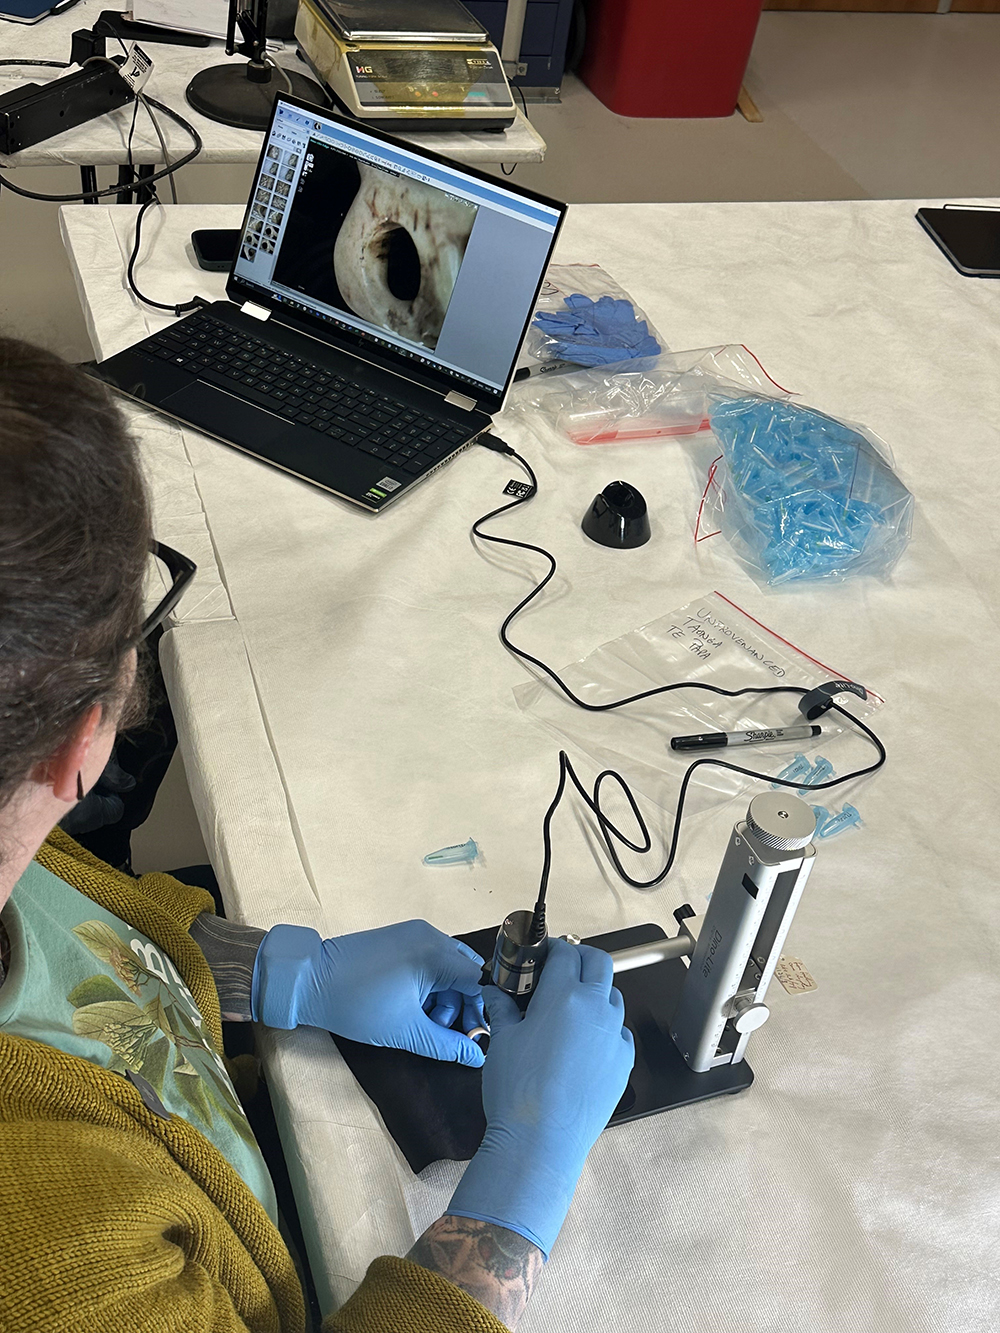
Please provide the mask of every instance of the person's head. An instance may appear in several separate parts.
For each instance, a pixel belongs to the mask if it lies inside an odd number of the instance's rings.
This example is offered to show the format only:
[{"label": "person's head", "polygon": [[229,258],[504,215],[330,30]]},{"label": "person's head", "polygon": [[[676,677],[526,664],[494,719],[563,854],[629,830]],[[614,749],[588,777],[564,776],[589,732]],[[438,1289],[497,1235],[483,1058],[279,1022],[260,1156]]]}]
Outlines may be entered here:
[{"label": "person's head", "polygon": [[64,802],[75,798],[75,764],[86,789],[102,771],[124,710],[135,709],[134,662],[151,534],[149,508],[135,443],[105,388],[52,354],[21,342],[0,337],[0,862],[20,800],[40,787]]}]

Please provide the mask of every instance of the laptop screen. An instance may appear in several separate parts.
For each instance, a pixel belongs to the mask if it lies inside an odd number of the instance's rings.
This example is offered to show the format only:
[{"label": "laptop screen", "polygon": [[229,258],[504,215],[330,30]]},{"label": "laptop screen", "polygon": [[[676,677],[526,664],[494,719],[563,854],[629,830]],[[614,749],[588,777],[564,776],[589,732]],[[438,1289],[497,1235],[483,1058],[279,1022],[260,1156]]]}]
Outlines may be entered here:
[{"label": "laptop screen", "polygon": [[461,383],[498,393],[507,384],[561,217],[561,210],[411,149],[279,98],[246,219],[232,276],[265,291],[270,299],[312,316],[423,366],[439,369]]}]

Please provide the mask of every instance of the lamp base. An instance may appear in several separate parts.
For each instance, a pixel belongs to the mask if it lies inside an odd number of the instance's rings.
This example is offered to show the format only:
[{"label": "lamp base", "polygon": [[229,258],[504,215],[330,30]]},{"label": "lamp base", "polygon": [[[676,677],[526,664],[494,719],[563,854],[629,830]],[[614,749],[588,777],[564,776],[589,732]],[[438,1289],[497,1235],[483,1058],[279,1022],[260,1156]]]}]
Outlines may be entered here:
[{"label": "lamp base", "polygon": [[[200,71],[192,78],[185,92],[186,99],[193,109],[211,120],[243,129],[264,130],[269,123],[275,97],[288,89],[280,75],[273,74],[267,82],[257,82],[249,77],[249,64],[213,66]],[[321,106],[327,105],[327,96],[320,85],[306,76],[282,67],[282,71],[289,81],[293,95]]]}]

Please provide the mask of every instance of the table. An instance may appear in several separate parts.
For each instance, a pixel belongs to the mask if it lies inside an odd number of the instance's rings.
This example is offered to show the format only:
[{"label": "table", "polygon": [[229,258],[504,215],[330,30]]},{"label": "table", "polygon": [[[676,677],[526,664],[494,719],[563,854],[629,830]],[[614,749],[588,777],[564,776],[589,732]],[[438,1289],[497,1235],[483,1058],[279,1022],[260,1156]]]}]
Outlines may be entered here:
[{"label": "table", "polygon": [[[150,44],[148,51],[155,65],[144,92],[174,109],[197,128],[205,146],[196,161],[201,164],[255,163],[260,153],[261,133],[224,125],[201,116],[186,101],[183,93],[196,71],[225,62],[224,43],[214,40],[207,48]],[[65,164],[91,166],[124,164],[133,108],[128,106],[40,143],[16,155],[0,155],[0,168]],[[408,140],[471,165],[542,161],[546,143],[519,110],[514,125],[501,133],[436,133],[405,136]],[[66,14],[41,21],[38,25],[2,24],[4,58],[68,60],[72,32],[91,26],[109,5],[108,0],[85,0]],[[133,141],[133,160],[138,164],[162,163],[163,153],[147,115],[139,114]],[[171,161],[191,150],[190,137],[166,116],[158,116]],[[295,44],[290,40],[283,51],[274,51],[277,62],[308,75],[308,68],[298,59]],[[22,82],[45,82],[68,71],[24,67]],[[4,90],[17,86],[18,70],[0,66],[0,85]]]},{"label": "table", "polygon": [[[890,443],[918,505],[912,543],[893,578],[764,595],[717,541],[691,541],[703,475],[681,443],[582,448],[541,439],[508,411],[500,432],[536,466],[539,497],[503,521],[503,533],[548,544],[561,562],[551,593],[518,624],[518,639],[556,667],[713,589],[885,698],[876,726],[890,753],[880,774],[837,795],[859,807],[865,827],[824,844],[788,943],[820,983],[810,998],[774,997],[774,1016],[749,1046],[756,1080],[749,1092],[615,1128],[599,1139],[522,1329],[682,1329],[689,1333],[808,1328],[813,1333],[987,1333],[1000,1302],[995,1256],[1000,1233],[1000,1089],[995,1048],[1000,944],[991,833],[997,799],[997,526],[1000,316],[994,286],[957,275],[913,220],[916,202],[573,206],[558,248],[560,262],[599,262],[638,299],[673,348],[745,342],[776,378],[817,407],[869,425]],[[340,932],[420,915],[452,933],[486,926],[533,900],[540,866],[540,820],[556,781],[556,741],[519,710],[511,691],[529,677],[495,640],[500,619],[542,571],[536,556],[477,552],[467,530],[518,471],[511,461],[474,448],[376,519],[191,432],[129,408],[152,472],[158,535],[199,561],[199,575],[163,642],[163,662],[195,805],[231,914],[263,925],[285,919]],[[266,1059],[322,1302],[344,1299],[376,1253],[402,1252],[444,1206],[462,1167],[439,1162],[414,1180],[324,1033],[267,1034]],[[577,805],[564,806],[556,821],[549,928],[586,933],[654,920],[668,928],[680,902],[704,903],[741,801],[685,825],[677,868],[658,891],[641,896],[613,878]],[[98,356],[110,355],[159,323],[122,290],[129,210],[62,209],[61,222]],[[154,298],[219,293],[223,280],[193,270],[185,239],[194,226],[235,225],[237,208],[157,209],[160,233],[139,277]],[[583,538],[578,523],[595,492],[618,476],[641,488],[652,507],[653,541],[636,551],[613,553]],[[488,858],[473,870],[425,868],[422,854],[474,835]],[[837,768],[870,752],[848,741]]]}]

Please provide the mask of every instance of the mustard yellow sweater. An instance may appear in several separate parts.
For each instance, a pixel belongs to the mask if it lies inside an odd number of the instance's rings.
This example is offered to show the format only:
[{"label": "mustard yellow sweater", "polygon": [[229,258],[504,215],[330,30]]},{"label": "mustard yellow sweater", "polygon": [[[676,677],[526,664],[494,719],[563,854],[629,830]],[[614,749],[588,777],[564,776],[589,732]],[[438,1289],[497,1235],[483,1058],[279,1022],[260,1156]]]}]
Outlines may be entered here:
[{"label": "mustard yellow sweater", "polygon": [[[57,1049],[0,1032],[0,1333],[103,1333],[298,1333],[305,1328],[303,1297],[290,1255],[264,1209],[224,1157],[197,1129],[175,1115],[166,1121],[147,1110],[134,1086],[118,1075]],[[195,998],[217,1049],[222,1048],[219,1002],[210,970],[188,931],[197,915],[212,908],[211,895],[158,873],[133,879],[100,862],[57,828],[37,855],[41,865],[144,933],[170,956]],[[506,1333],[503,1325],[461,1289],[405,1259],[376,1258],[361,1285],[344,1307],[326,1320],[322,1333]]]}]

